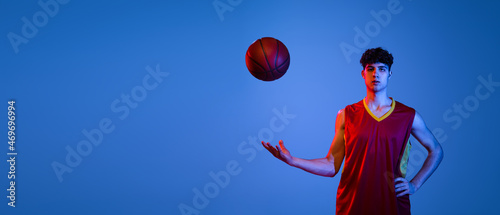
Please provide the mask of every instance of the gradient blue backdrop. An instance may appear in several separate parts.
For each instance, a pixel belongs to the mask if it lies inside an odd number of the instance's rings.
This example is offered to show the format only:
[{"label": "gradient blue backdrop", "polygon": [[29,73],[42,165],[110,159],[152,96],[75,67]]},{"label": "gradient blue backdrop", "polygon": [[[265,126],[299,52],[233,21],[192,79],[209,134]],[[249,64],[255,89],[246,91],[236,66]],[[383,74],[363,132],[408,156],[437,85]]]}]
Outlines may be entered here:
[{"label": "gradient blue backdrop", "polygon": [[[394,54],[393,76],[389,84],[389,96],[415,108],[422,116],[431,130],[439,130],[445,157],[439,168],[417,193],[411,196],[413,214],[496,214],[498,210],[499,145],[498,132],[500,87],[482,88],[480,92],[489,95],[485,100],[473,99],[480,77],[500,82],[498,70],[499,26],[498,1],[399,1],[399,13],[391,15],[389,23],[356,47],[356,26],[363,31],[376,20],[370,13],[388,9],[388,1],[268,1],[258,0],[176,1],[60,1],[57,10],[28,42],[19,44],[17,54],[8,38],[10,32],[22,36],[23,16],[33,23],[33,16],[44,9],[35,1],[0,1],[0,70],[1,123],[7,124],[7,100],[15,99],[17,118],[16,209],[8,206],[7,128],[1,129],[0,214],[181,214],[179,207],[191,207],[201,214],[334,214],[336,192],[340,177],[328,178],[317,176],[287,166],[259,147],[253,148],[247,137],[264,138],[275,144],[282,138],[294,157],[317,158],[325,156],[333,139],[335,117],[338,110],[363,98],[365,91],[358,61],[365,48],[382,46]],[[274,82],[258,81],[246,69],[244,57],[247,48],[254,40],[266,36],[278,38],[287,46],[291,56],[291,65],[285,76]],[[81,131],[99,128],[99,122],[106,118],[110,119],[115,130],[103,136],[101,143],[60,181],[52,167],[54,161],[66,165],[67,147],[75,149],[80,141],[88,139]],[[110,108],[114,101],[140,88],[148,67],[170,73],[156,88],[147,92],[128,115]],[[203,208],[194,206],[195,191],[217,183],[208,173],[224,171],[228,164],[238,164],[238,173],[226,180],[224,186],[209,190],[213,197],[207,197]],[[282,130],[269,133],[270,122],[284,109],[295,116]],[[410,159],[410,179],[422,164],[425,151],[416,141]],[[340,47],[344,42],[362,51],[348,56],[350,63]],[[454,105],[463,104],[469,101],[466,117],[452,111]],[[227,7],[220,17],[213,2]],[[445,120],[446,115],[462,122]]]}]

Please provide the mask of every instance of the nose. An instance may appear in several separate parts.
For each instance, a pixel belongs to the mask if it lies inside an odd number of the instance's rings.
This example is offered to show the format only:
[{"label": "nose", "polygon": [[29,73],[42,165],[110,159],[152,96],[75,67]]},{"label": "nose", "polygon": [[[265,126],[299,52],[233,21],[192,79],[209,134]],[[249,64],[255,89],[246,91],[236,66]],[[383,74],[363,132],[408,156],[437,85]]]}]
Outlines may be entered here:
[{"label": "nose", "polygon": [[374,69],[373,73],[373,77],[379,77],[379,70],[378,69]]}]

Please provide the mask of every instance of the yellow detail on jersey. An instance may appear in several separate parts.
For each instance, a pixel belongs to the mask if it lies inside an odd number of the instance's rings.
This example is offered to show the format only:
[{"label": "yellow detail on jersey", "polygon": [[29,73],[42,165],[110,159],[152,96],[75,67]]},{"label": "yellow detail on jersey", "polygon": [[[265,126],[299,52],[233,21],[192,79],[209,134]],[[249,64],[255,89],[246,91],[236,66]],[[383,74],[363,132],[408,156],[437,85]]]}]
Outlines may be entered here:
[{"label": "yellow detail on jersey", "polygon": [[405,148],[404,153],[401,160],[400,165],[400,170],[402,174],[403,177],[406,177],[408,163],[410,150],[412,146],[410,140],[408,140],[408,141]]},{"label": "yellow detail on jersey", "polygon": [[366,110],[373,118],[379,122],[386,118],[394,111],[396,103],[395,102],[393,98],[391,97],[392,102],[390,110],[382,116],[380,118],[374,115],[368,107],[365,101],[365,97],[363,100],[363,103]]}]

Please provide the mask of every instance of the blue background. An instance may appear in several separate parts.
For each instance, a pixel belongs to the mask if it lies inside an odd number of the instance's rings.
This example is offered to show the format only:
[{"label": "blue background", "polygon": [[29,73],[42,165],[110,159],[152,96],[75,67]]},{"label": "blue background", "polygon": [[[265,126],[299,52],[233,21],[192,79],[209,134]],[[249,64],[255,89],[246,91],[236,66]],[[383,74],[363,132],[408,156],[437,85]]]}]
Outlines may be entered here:
[{"label": "blue background", "polygon": [[[475,90],[481,83],[478,78],[500,82],[498,67],[499,29],[498,1],[414,1],[400,0],[399,13],[392,15],[387,25],[367,29],[373,33],[365,43],[356,45],[356,26],[366,33],[365,27],[377,20],[369,13],[388,9],[388,1],[281,1],[245,0],[219,1],[229,8],[219,16],[212,1],[71,1],[58,3],[58,9],[27,42],[17,45],[18,53],[8,38],[10,32],[23,37],[24,16],[33,23],[33,16],[44,9],[35,1],[2,1],[0,8],[0,99],[4,102],[2,114],[7,115],[7,100],[16,100],[16,209],[8,206],[7,130],[2,128],[0,175],[0,214],[182,214],[179,207],[189,207],[200,214],[334,214],[336,193],[340,175],[333,178],[320,177],[286,165],[258,146],[253,148],[247,137],[269,140],[275,145],[282,138],[292,155],[304,158],[318,158],[326,155],[334,135],[334,124],[337,111],[367,95],[358,61],[364,49],[381,46],[394,54],[393,75],[389,83],[389,96],[416,109],[422,116],[431,130],[439,130],[445,157],[438,169],[417,193],[411,196],[413,214],[493,214],[498,212],[499,142],[497,136],[498,129],[500,88],[481,88],[480,93],[490,95],[485,99],[475,99]],[[278,38],[287,46],[291,56],[289,71],[280,79],[272,82],[257,81],[246,69],[244,56],[247,48],[254,40],[267,36]],[[91,152],[59,180],[52,166],[55,161],[66,166],[67,147],[76,150],[78,144],[88,138],[81,132],[99,128],[99,121],[108,118],[115,130],[103,135],[101,144],[93,147]],[[123,95],[137,93],[148,73],[147,66],[169,74],[156,88],[134,95],[141,98],[134,109],[120,102]],[[411,153],[408,179],[412,178],[423,162],[426,151],[415,140]],[[238,164],[236,173],[214,190],[215,180],[209,173],[223,174],[228,164]],[[275,122],[283,130],[269,131],[270,124],[277,116],[273,109],[295,115],[286,126],[280,119]],[[202,208],[194,205],[195,191],[210,187]],[[360,51],[346,56],[339,47],[344,42]],[[470,108],[464,116],[453,111],[453,106],[463,104]],[[110,109],[115,100],[130,113]]]}]

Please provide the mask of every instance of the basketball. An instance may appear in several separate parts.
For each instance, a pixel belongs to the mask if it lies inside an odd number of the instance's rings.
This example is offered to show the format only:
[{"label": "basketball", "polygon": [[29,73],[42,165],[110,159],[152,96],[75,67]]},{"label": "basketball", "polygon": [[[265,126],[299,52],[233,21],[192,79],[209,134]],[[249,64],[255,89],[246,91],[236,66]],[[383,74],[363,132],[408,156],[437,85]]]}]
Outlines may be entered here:
[{"label": "basketball", "polygon": [[288,50],[284,44],[280,41],[274,38],[270,37],[264,37],[253,42],[247,50],[245,59],[246,61],[246,65],[250,73],[256,78],[263,81],[273,81],[278,79],[282,77],[286,72],[289,66],[290,62],[290,58]]}]

